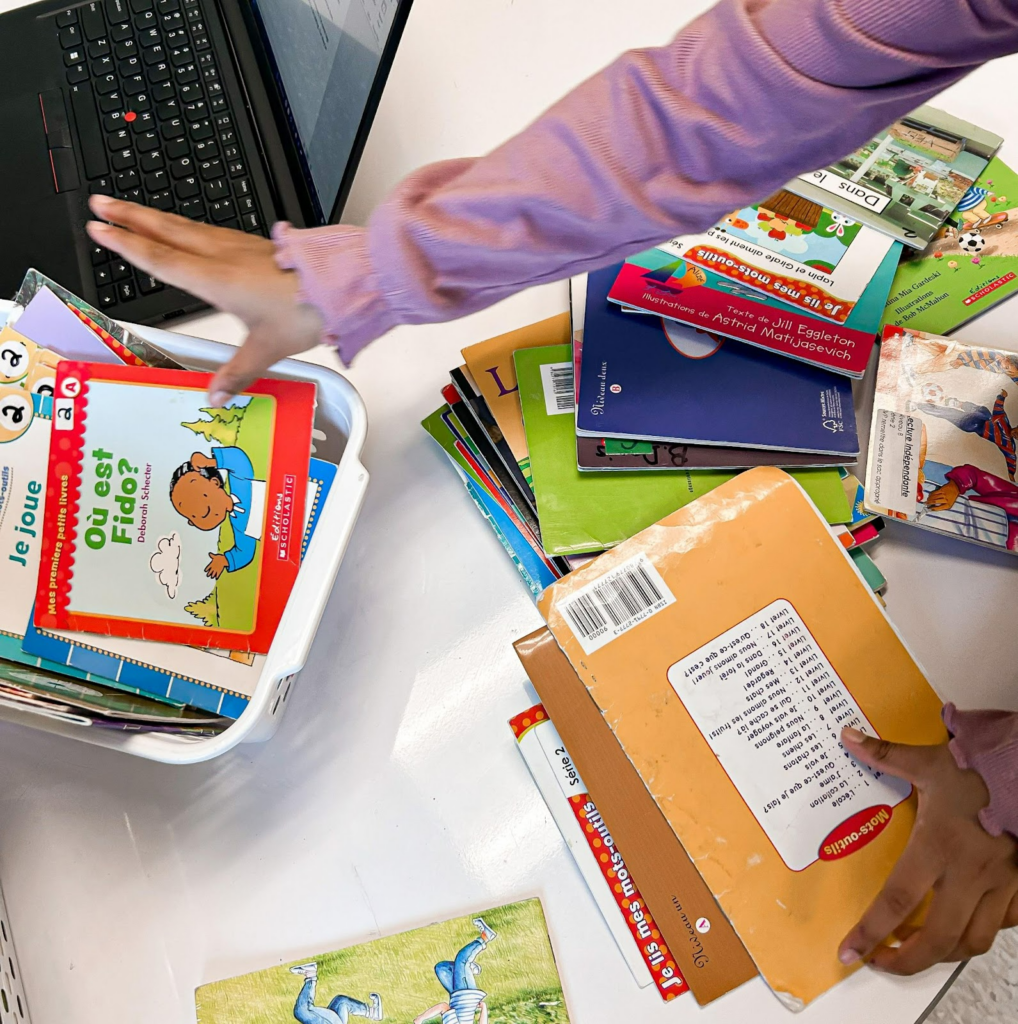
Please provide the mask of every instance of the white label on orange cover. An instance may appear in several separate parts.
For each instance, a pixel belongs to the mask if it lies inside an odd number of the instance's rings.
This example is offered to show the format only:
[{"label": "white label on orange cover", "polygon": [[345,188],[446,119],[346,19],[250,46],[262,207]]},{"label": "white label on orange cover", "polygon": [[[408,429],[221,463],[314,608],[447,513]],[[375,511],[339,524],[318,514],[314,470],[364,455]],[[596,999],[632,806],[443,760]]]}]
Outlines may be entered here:
[{"label": "white label on orange cover", "polygon": [[535,727],[532,731],[537,738],[544,754],[552,769],[563,795],[568,799],[580,795],[586,794],[587,790],[579,773],[572,761],[556,729],[550,720],[546,720]]},{"label": "white label on orange cover", "polygon": [[669,668],[668,679],[720,763],[789,870],[800,871],[818,859],[836,859],[862,847],[889,823],[893,808],[910,794],[910,784],[856,763],[840,742],[840,729],[850,725],[872,736],[875,732],[792,604],[778,599]]},{"label": "white label on orange cover", "polygon": [[878,213],[882,213],[891,201],[891,197],[882,194],[858,182],[852,181],[825,169],[821,169],[816,171],[799,175],[799,180],[812,184],[830,193]]},{"label": "white label on orange cover", "polygon": [[876,435],[872,445],[873,464],[870,470],[871,493],[867,495],[874,505],[903,515],[912,521],[917,517],[918,509],[917,481],[920,462],[920,450],[923,427],[920,418],[880,408],[876,411],[873,427]]},{"label": "white label on orange cover", "polygon": [[675,602],[675,598],[658,571],[644,554],[640,553],[620,564],[561,602],[560,608],[566,621],[586,654],[591,654]]},{"label": "white label on orange cover", "polygon": [[540,368],[546,411],[549,416],[567,414],[573,414],[575,410],[574,369],[571,362],[541,364]]}]

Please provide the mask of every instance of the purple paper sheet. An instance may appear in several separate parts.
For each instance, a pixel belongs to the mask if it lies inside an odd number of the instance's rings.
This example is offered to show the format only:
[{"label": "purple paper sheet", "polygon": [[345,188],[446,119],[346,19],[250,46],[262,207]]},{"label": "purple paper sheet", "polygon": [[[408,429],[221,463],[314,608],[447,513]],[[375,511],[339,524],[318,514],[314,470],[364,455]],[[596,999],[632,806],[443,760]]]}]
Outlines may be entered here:
[{"label": "purple paper sheet", "polygon": [[13,326],[23,336],[67,359],[103,363],[122,363],[120,359],[48,288],[43,288],[34,296]]}]

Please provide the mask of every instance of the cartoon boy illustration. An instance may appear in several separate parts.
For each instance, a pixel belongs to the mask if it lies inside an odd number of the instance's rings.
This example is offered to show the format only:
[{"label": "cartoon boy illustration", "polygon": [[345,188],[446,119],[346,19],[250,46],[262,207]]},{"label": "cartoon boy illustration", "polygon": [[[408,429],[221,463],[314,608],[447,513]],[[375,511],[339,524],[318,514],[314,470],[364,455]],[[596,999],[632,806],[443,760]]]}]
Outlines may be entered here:
[{"label": "cartoon boy illustration", "polygon": [[369,993],[370,1005],[345,995],[336,995],[326,1008],[316,1006],[314,1002],[318,976],[318,964],[313,962],[291,968],[290,972],[305,978],[304,984],[297,998],[294,1008],[294,1017],[301,1024],[347,1024],[351,1016],[363,1017],[371,1021],[381,1021],[383,1016],[380,996],[376,993]]},{"label": "cartoon boy illustration", "polygon": [[436,975],[448,994],[448,1000],[437,1004],[417,1016],[413,1024],[419,1024],[440,1017],[443,1024],[475,1024],[475,1018],[479,1016],[479,1024],[487,1024],[488,1016],[486,993],[473,984],[473,976],[481,973],[480,965],[475,962],[477,957],[498,935],[479,917],[472,922],[481,934],[479,938],[469,943],[460,950],[454,961],[443,961],[435,966]]},{"label": "cartoon boy illustration", "polygon": [[953,509],[960,496],[971,491],[975,493],[968,500],[1000,509],[1007,517],[1007,534],[1006,547],[1009,551],[1018,552],[1018,485],[991,474],[971,465],[966,464],[947,471],[945,483],[931,492],[925,504],[931,512],[941,512]]},{"label": "cartoon boy illustration", "polygon": [[954,401],[948,404],[940,405],[929,402],[916,405],[917,411],[949,420],[962,431],[976,434],[993,443],[1004,456],[1010,481],[1014,481],[1018,457],[1015,436],[1018,431],[1010,423],[1004,405],[1008,392],[1002,389],[997,398],[992,411],[975,403]]},{"label": "cartoon boy illustration", "polygon": [[218,579],[224,571],[235,572],[249,565],[255,556],[263,525],[265,482],[254,478],[254,471],[249,458],[241,448],[231,446],[213,448],[211,457],[197,451],[173,473],[170,484],[170,496],[174,508],[197,529],[204,531],[216,530],[229,520],[233,529],[234,545],[224,553],[210,552],[210,561],[205,571],[209,578]]}]

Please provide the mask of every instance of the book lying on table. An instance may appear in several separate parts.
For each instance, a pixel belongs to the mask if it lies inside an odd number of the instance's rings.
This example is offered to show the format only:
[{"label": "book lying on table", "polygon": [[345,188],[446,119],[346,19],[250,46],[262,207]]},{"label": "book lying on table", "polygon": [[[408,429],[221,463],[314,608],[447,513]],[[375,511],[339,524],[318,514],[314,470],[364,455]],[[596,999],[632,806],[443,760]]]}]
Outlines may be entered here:
[{"label": "book lying on table", "polygon": [[620,951],[640,987],[655,985],[663,999],[670,1001],[688,989],[680,971],[669,963],[672,957],[614,839],[599,812],[560,737],[542,705],[538,704],[509,720],[519,749]]},{"label": "book lying on table", "polygon": [[[840,744],[840,731],[846,726],[899,742],[930,744],[945,741],[938,699],[854,564],[794,479],[778,469],[751,469],[553,585],[538,603],[548,625],[603,718],[722,908],[767,983],[787,1007],[799,1009],[853,971],[838,962],[837,947],[876,896],[910,836],[917,805],[909,783],[860,766]],[[580,755],[555,707],[537,690],[577,759]]]},{"label": "book lying on table", "polygon": [[[652,313],[859,379],[864,373],[874,345],[902,248],[897,242],[890,247],[844,324],[834,323],[794,307],[770,295],[656,248],[626,259],[609,293],[609,299],[617,304]],[[768,213],[762,205],[757,210],[758,219]]]},{"label": "book lying on table", "polygon": [[[261,676],[266,658],[246,651],[231,651],[37,628],[30,619],[21,643],[22,657],[30,665],[84,678],[152,699],[191,706],[230,719],[237,719],[245,710]],[[337,474],[337,466],[317,459],[310,460],[300,558],[305,557]]]},{"label": "book lying on table", "polygon": [[[561,398],[572,395],[572,365],[569,346],[553,346],[517,352],[516,363],[541,527],[541,538],[546,552],[562,555],[601,551],[633,535],[675,509],[687,504],[732,477],[730,473],[703,470],[637,474],[581,473],[576,467],[572,408]],[[832,523],[847,522],[852,516],[836,469],[805,469],[792,471]]]},{"label": "book lying on table", "polygon": [[826,168],[800,175],[785,187],[815,202],[830,205],[844,215],[879,230],[915,248],[923,248],[935,235],[1002,144],[1002,138],[934,107],[923,105],[888,127],[851,154]]},{"label": "book lying on table", "polygon": [[[673,258],[700,266],[727,280],[768,295],[804,313],[838,325],[846,324],[890,253],[899,249],[889,237],[828,209],[783,191],[763,202],[734,212],[702,235],[681,237],[658,247]],[[843,352],[834,351],[838,366],[844,371]],[[824,341],[831,336],[817,333],[807,337]],[[853,364],[850,369],[857,375],[864,367]]]},{"label": "book lying on table", "polygon": [[907,256],[898,267],[882,319],[885,325],[944,335],[991,308],[1018,291],[1018,175],[996,156],[973,186],[969,188],[947,223],[922,251],[907,250]]},{"label": "book lying on table", "polygon": [[617,265],[588,274],[576,424],[577,435],[808,452],[855,458],[859,449],[850,381],[845,378],[754,347],[660,318],[625,313],[607,299],[619,269]]},{"label": "book lying on table", "polygon": [[940,533],[1018,554],[1018,484],[1016,478],[1016,434],[1018,430],[1018,353],[977,347],[912,330],[889,327],[884,332],[874,398],[866,488],[866,507],[871,511]]},{"label": "book lying on table", "polygon": [[65,361],[58,366],[43,543],[35,616],[36,626],[266,654],[298,572],[315,391],[312,384],[265,379],[256,383],[222,409],[205,409],[210,374]]},{"label": "book lying on table", "polygon": [[198,1024],[234,1024],[238,1021],[297,1019],[298,1024],[322,1024],[322,1020],[428,1022],[518,1021],[569,1024],[569,1017],[540,900],[531,899],[362,943],[336,952],[311,957],[199,988],[196,994]]}]

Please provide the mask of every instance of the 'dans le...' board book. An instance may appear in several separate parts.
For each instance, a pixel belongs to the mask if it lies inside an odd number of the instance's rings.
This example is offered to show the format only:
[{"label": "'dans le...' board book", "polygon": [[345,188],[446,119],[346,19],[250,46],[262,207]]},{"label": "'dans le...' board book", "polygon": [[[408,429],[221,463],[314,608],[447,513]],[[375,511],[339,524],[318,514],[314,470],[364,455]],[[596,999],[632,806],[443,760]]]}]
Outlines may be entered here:
[{"label": "'dans le...' board book", "polygon": [[[908,783],[857,764],[839,741],[843,726],[905,744],[933,744],[945,741],[940,701],[852,561],[797,483],[780,469],[751,469],[551,586],[538,603],[550,629],[631,763],[712,892],[769,986],[788,1008],[801,1008],[854,970],[839,963],[838,946],[879,892],[911,834],[917,803]],[[556,709],[537,688],[575,757],[579,757]]]},{"label": "'dans le...' board book", "polygon": [[1016,435],[1018,431],[1018,353],[971,346],[940,337],[888,326],[883,339],[874,398],[866,486],[866,505],[869,510],[944,534],[1018,554],[1018,484],[1016,480]]},{"label": "'dans le...' board book", "polygon": [[844,456],[854,462],[859,450],[850,380],[812,366],[659,317],[627,313],[607,299],[619,269],[618,265],[587,274],[586,305],[576,425],[578,435],[741,447],[764,448]]},{"label": "'dans le...' board book", "polygon": [[673,258],[696,264],[732,282],[763,293],[812,316],[844,326],[874,278],[881,270],[887,255],[898,248],[890,237],[786,191],[766,200],[772,208],[760,203],[735,211],[702,235],[682,237],[658,246]]},{"label": "'dans le...' board book", "polygon": [[685,992],[688,988],[622,855],[561,738],[543,706],[539,704],[514,717],[509,723],[527,767],[562,835],[622,955],[641,988],[653,985],[667,1002]]},{"label": "'dans le...' board book", "polygon": [[1018,175],[996,156],[962,199],[948,221],[923,251],[907,250],[907,257],[898,267],[882,319],[885,325],[944,335],[1018,292]]},{"label": "'dans le...' board book", "polygon": [[34,621],[36,626],[265,654],[268,650],[299,570],[315,393],[313,384],[263,380],[221,409],[205,409],[210,375],[127,366],[111,367],[67,361],[58,366],[46,501],[45,526]]},{"label": "'dans le...' board book", "polygon": [[196,994],[197,1024],[249,1024],[253,1022],[295,1020],[300,1024],[321,1024],[325,1021],[359,1024],[364,1020],[448,1024],[472,1024],[476,1021],[568,1024],[570,1020],[540,900],[530,899],[377,939],[334,952],[201,987]]},{"label": "'dans le...' board book", "polygon": [[[766,349],[855,378],[863,377],[874,344],[903,246],[896,243],[892,245],[843,325],[824,320],[787,304],[770,295],[656,248],[626,259],[609,293],[610,301],[635,308]],[[777,216],[760,204],[755,217]],[[771,232],[795,232],[794,223],[784,228],[771,228]],[[807,234],[818,228],[801,224],[802,233]]]},{"label": "'dans le...' board book", "polygon": [[851,154],[828,167],[799,176],[785,187],[810,200],[831,206],[844,215],[886,233],[914,248],[923,248],[937,233],[1002,144],[1002,138],[934,107],[922,106],[888,127]]}]

